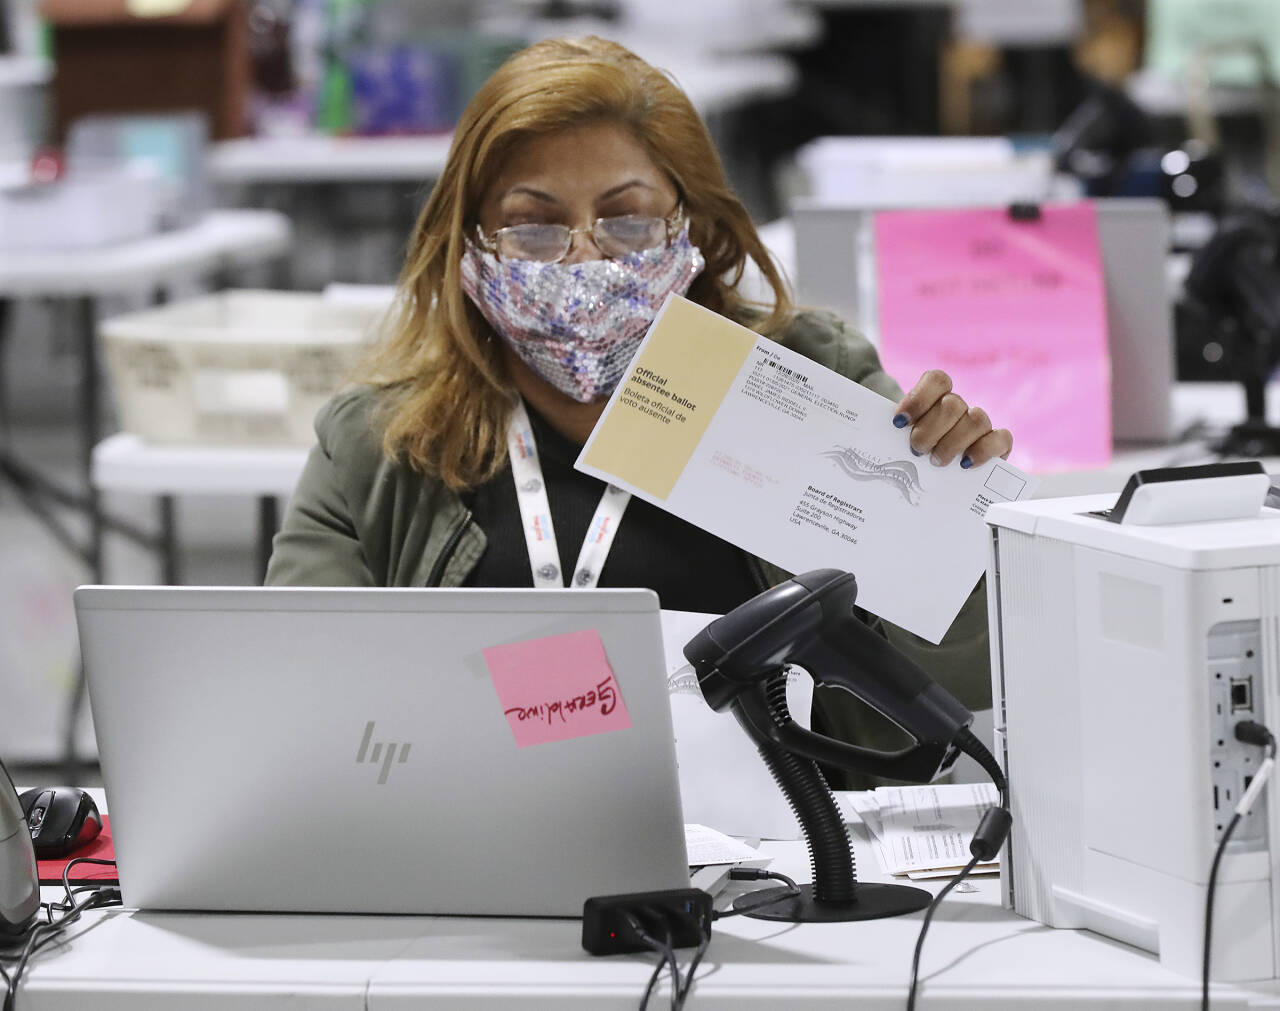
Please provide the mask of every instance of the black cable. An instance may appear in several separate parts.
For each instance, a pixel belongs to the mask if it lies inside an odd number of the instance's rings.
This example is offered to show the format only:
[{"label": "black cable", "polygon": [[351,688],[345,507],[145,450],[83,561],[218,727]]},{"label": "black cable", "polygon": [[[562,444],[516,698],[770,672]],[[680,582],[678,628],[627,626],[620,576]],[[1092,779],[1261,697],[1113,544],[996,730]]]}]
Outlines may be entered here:
[{"label": "black cable", "polygon": [[[780,894],[770,895],[744,907],[712,912],[712,919],[717,920],[725,917],[743,914],[801,894],[801,888],[792,878],[779,872],[758,868],[736,867],[731,870],[729,875],[732,880],[776,880],[786,884],[786,890]],[[682,1009],[692,987],[696,971],[709,947],[711,936],[709,930],[703,936],[689,964],[685,969],[683,982],[679,988],[676,1010]]]},{"label": "black cable", "polygon": [[1204,1011],[1209,1009],[1209,985],[1211,942],[1213,909],[1217,871],[1227,843],[1243,815],[1237,812],[1229,822],[1217,847],[1211,866],[1207,892],[1203,947],[1202,970],[1201,1007]]},{"label": "black cable", "polygon": [[682,1009],[692,987],[696,971],[709,946],[711,937],[709,929],[703,936],[685,972],[685,978],[679,994],[678,1008]]},{"label": "black cable", "polygon": [[635,915],[628,914],[625,919],[636,937],[652,950],[660,956],[650,977],[639,1006],[639,1011],[646,1011],[647,1005],[663,968],[669,967],[672,975],[672,991],[671,1006],[674,1011],[678,1008],[677,1002],[681,988],[681,980],[674,949],[671,944],[671,935],[669,926],[663,921],[662,926],[666,936],[665,942],[658,940],[643,926]]},{"label": "black cable", "polygon": [[639,1011],[646,1011],[650,997],[663,970],[668,967],[665,957],[659,957],[655,963],[639,1005]]},{"label": "black cable", "polygon": [[17,992],[22,978],[32,957],[44,947],[54,941],[88,909],[119,905],[121,900],[119,889],[112,887],[103,887],[94,890],[92,894],[82,902],[74,905],[58,920],[50,924],[38,924],[29,930],[11,975],[4,972],[7,991],[3,1005],[3,1011],[15,1011]]},{"label": "black cable", "polygon": [[913,955],[907,1004],[907,1011],[914,1011],[919,982],[919,965],[926,933],[936,910],[946,895],[969,875],[980,861],[989,861],[996,858],[1007,837],[1011,824],[1010,803],[1008,783],[996,759],[967,726],[956,736],[954,744],[977,762],[991,778],[1000,795],[999,804],[985,811],[970,842],[971,860],[943,888],[932,900],[926,910],[916,943]]},{"label": "black cable", "polygon": [[670,1005],[671,1011],[679,1011],[679,997],[682,987],[682,981],[675,950],[671,942],[671,934],[669,925],[664,925],[665,939],[663,946],[663,953],[670,968],[671,980],[671,992]]},{"label": "black cable", "polygon": [[[66,897],[66,905],[73,905],[73,893],[70,885],[69,876],[71,868],[79,864],[89,864],[109,866],[116,866],[116,861],[112,859],[79,857],[71,860],[64,866],[62,874],[62,881]],[[86,886],[97,889],[105,886],[90,884]]]},{"label": "black cable", "polygon": [[909,990],[907,1002],[907,1011],[914,1011],[918,985],[919,964],[925,937],[932,918],[937,908],[945,896],[969,874],[980,860],[980,855],[975,853],[967,865],[947,883],[945,887],[936,895],[927,908],[921,928],[918,935],[913,955]]},{"label": "black cable", "polygon": [[750,912],[801,894],[801,888],[793,879],[782,873],[759,868],[738,867],[731,870],[729,875],[731,880],[758,880],[769,879],[783,882],[787,887],[787,891],[774,895],[770,895],[754,903],[741,907],[737,907],[713,913],[713,920]]},{"label": "black cable", "polygon": [[[1202,1011],[1208,1011],[1213,910],[1218,870],[1228,842],[1248,808],[1246,804],[1252,803],[1245,795],[1240,801],[1216,848],[1210,869],[1206,896],[1202,959],[1201,1002]],[[1268,762],[1273,762],[1277,753],[1277,741],[1267,727],[1254,721],[1243,720],[1234,726],[1234,735],[1238,740],[1265,748]],[[1258,790],[1265,785],[1264,775],[1271,770],[1268,765],[1255,776]]]},{"label": "black cable", "polygon": [[1000,794],[1000,807],[1008,811],[1009,805],[1008,783],[998,762],[982,742],[967,726],[956,736],[955,743],[958,748],[977,762],[989,776]]}]

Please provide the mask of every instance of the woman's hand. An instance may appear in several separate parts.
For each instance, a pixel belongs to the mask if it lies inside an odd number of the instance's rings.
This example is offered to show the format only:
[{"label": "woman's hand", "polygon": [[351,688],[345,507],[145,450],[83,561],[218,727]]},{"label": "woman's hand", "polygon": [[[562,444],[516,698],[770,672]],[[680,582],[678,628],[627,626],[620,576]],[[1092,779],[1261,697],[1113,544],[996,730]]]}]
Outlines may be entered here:
[{"label": "woman's hand", "polygon": [[963,468],[980,465],[995,457],[1007,458],[1013,445],[1011,433],[1006,429],[994,429],[986,412],[979,407],[969,405],[953,391],[951,378],[939,369],[924,372],[916,384],[895,407],[893,424],[901,429],[911,424],[909,443],[913,453],[919,456],[928,455],[935,466],[946,466],[958,457]]}]

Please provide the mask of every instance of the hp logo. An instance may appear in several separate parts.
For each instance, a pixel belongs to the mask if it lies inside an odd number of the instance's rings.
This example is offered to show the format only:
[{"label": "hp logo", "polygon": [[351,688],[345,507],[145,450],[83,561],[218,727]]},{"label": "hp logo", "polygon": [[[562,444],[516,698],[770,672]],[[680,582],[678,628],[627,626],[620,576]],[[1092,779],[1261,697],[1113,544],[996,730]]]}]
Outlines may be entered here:
[{"label": "hp logo", "polygon": [[381,767],[377,781],[378,785],[386,785],[391,763],[403,764],[407,761],[410,749],[410,742],[401,743],[393,742],[384,743],[372,741],[376,721],[368,721],[365,727],[356,758],[357,765],[367,761],[375,764],[381,761]]}]

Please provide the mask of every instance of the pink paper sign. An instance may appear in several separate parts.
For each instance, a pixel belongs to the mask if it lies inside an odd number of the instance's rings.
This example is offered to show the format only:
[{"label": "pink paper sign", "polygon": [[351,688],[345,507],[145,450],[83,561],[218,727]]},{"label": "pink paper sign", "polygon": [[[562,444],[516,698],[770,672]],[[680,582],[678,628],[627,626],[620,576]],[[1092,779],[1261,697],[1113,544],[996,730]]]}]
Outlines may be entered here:
[{"label": "pink paper sign", "polygon": [[598,632],[591,629],[487,648],[482,651],[518,748],[628,728],[632,725]]},{"label": "pink paper sign", "polygon": [[1111,394],[1104,282],[1095,211],[1090,203],[1042,207],[1038,220],[1015,220],[1003,209],[877,212],[875,223],[881,361],[886,371],[908,389],[930,367],[947,371],[959,396],[988,412],[995,427],[1009,428],[1015,440],[1011,463],[1039,472],[1097,466],[1109,461],[1111,448]]}]

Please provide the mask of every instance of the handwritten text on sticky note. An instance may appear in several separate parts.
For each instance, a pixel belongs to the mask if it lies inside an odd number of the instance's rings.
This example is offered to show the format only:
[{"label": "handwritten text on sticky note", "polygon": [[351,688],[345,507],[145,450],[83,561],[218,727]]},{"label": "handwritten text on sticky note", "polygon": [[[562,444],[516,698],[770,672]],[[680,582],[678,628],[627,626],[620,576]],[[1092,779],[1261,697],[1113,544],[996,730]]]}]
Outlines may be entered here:
[{"label": "handwritten text on sticky note", "polygon": [[487,648],[482,651],[518,748],[596,734],[631,727],[631,721],[598,632],[591,629]]}]

